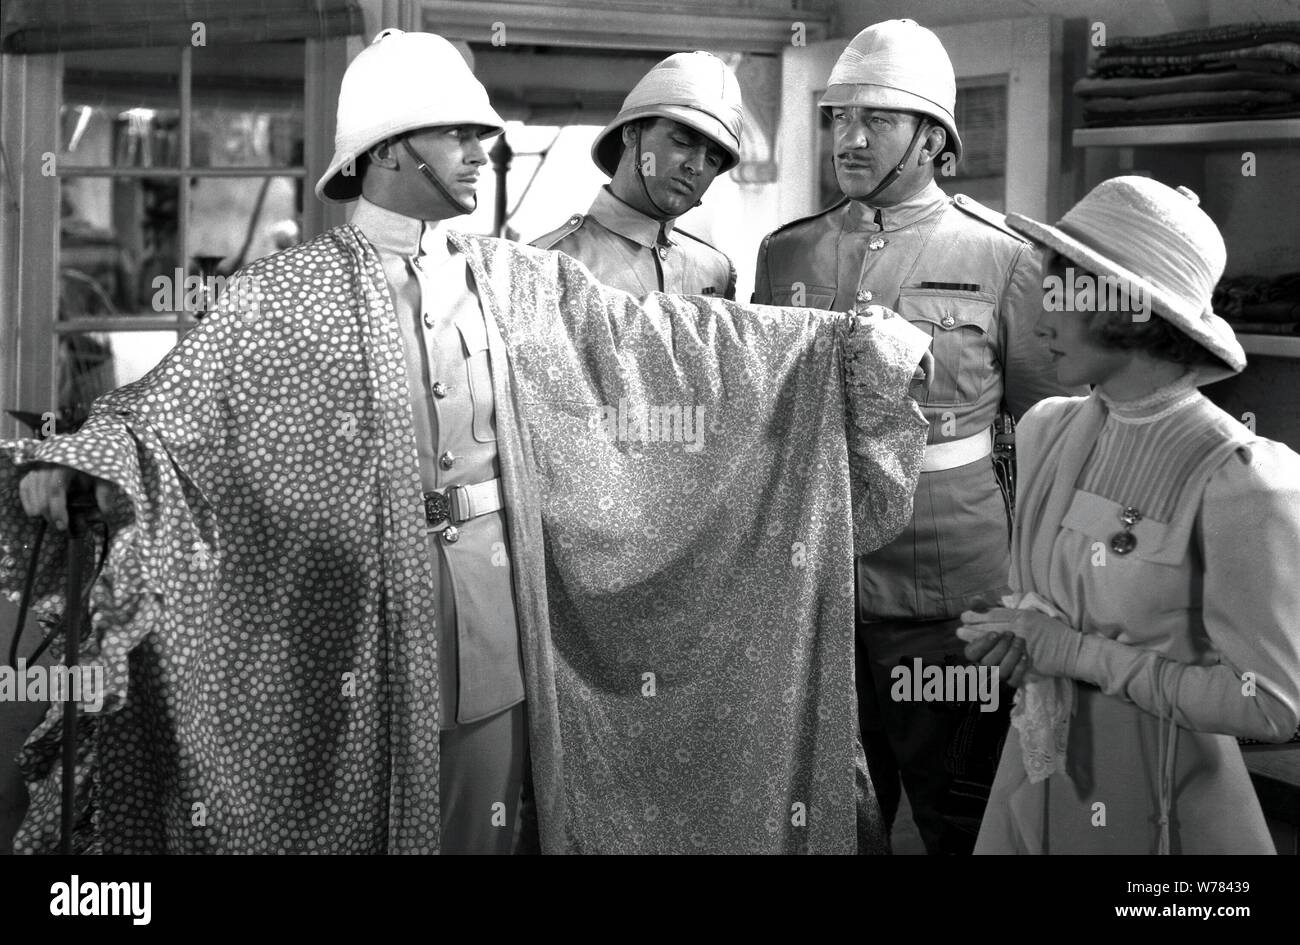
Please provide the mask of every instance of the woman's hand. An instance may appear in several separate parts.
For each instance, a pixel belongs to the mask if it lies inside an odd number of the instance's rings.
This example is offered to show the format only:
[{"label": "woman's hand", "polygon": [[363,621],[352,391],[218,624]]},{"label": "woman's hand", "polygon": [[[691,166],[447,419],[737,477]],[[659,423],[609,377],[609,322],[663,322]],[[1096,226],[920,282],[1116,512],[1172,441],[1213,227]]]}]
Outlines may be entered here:
[{"label": "woman's hand", "polygon": [[[963,626],[958,632],[961,638],[969,641],[965,653],[970,660],[978,659],[986,665],[1000,665],[1000,675],[1011,685],[1019,685],[1027,673],[1036,672],[1046,675],[1071,675],[1067,660],[1080,638],[1079,634],[1063,622],[1034,609],[1012,609],[999,607],[983,612],[967,611],[962,614]],[[1017,653],[1012,648],[1016,642],[1021,644],[1019,652],[1024,654],[1024,659],[1008,668],[1004,663]]]},{"label": "woman's hand", "polygon": [[1024,681],[1030,667],[1024,640],[1010,633],[992,633],[978,632],[974,635],[962,634],[958,631],[962,639],[970,639],[964,650],[965,657],[973,663],[997,667],[997,680],[1017,689]]}]

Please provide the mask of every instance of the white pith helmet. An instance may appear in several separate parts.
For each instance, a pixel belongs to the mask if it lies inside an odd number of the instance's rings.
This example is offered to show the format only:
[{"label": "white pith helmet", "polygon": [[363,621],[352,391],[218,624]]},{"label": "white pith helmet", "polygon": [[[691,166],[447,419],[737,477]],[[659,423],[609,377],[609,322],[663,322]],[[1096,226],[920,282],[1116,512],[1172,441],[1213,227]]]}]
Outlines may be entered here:
[{"label": "white pith helmet", "polygon": [[896,19],[874,24],[858,33],[838,59],[829,77],[826,91],[819,103],[822,108],[861,107],[921,113],[937,120],[948,133],[947,149],[960,159],[962,146],[954,118],[956,91],[955,73],[950,59],[936,34],[909,19]]},{"label": "white pith helmet", "polygon": [[338,104],[334,158],[314,189],[320,199],[337,203],[360,197],[361,179],[354,162],[371,147],[388,138],[424,127],[455,125],[482,125],[481,139],[502,133],[505,123],[490,104],[487,92],[454,45],[436,34],[385,29],[349,65],[342,79]]},{"label": "white pith helmet", "polygon": [[614,120],[602,130],[592,145],[591,158],[603,172],[613,178],[622,148],[621,128],[630,122],[649,117],[660,117],[679,122],[706,136],[725,151],[726,157],[718,173],[724,173],[739,164],[742,117],[741,95],[737,79],[723,61],[706,51],[675,53],[654,66],[631,90]]}]

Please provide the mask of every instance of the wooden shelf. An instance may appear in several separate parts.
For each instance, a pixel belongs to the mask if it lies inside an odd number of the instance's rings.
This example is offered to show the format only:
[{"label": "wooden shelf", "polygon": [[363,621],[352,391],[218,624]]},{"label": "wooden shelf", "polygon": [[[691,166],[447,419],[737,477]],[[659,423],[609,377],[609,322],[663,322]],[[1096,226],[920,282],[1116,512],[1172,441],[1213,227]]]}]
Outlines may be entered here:
[{"label": "wooden shelf", "polygon": [[1266,335],[1238,333],[1236,337],[1247,355],[1300,359],[1300,335]]},{"label": "wooden shelf", "polygon": [[1300,147],[1300,118],[1285,118],[1195,123],[1074,129],[1073,144],[1075,148],[1094,147],[1135,147],[1176,146],[1218,148],[1235,145],[1275,143]]}]

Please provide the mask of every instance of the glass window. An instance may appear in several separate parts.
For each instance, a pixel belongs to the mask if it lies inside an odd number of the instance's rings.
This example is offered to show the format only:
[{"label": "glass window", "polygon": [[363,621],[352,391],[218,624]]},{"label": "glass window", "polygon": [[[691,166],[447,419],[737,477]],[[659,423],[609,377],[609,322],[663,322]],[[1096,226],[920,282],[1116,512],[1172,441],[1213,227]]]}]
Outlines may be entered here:
[{"label": "glass window", "polygon": [[59,336],[56,387],[59,408],[81,409],[104,392],[142,376],[193,325],[213,296],[202,289],[255,259],[301,241],[304,165],[305,41],[195,47],[64,53],[57,168],[60,181],[59,286],[55,330]]}]

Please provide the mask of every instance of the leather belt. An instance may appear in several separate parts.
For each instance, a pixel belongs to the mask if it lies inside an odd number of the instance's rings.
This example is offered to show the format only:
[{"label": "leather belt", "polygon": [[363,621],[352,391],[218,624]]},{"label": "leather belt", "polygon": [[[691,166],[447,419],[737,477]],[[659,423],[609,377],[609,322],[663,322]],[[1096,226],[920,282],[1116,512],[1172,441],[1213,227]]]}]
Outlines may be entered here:
[{"label": "leather belt", "polygon": [[921,472],[932,472],[945,470],[969,464],[991,454],[993,443],[991,428],[971,436],[956,440],[926,445]]},{"label": "leather belt", "polygon": [[423,493],[426,521],[429,527],[437,528],[447,525],[458,525],[479,516],[500,510],[504,505],[500,477],[483,482],[466,486],[458,485]]}]

